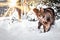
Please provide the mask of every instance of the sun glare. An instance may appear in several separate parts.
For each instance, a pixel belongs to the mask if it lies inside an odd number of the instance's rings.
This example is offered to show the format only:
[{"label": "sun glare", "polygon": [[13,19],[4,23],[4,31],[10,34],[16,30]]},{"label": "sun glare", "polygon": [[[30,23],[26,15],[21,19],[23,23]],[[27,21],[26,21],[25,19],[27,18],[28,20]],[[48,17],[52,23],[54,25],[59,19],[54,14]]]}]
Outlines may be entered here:
[{"label": "sun glare", "polygon": [[17,0],[10,0],[9,3],[9,7],[15,7],[17,2]]}]

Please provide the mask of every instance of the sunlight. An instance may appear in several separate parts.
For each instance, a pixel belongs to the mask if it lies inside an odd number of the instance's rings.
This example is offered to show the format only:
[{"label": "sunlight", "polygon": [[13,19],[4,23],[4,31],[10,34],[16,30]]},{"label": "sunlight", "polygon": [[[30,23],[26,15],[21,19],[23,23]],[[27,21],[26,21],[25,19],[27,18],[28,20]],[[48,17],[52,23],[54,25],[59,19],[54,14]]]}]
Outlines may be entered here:
[{"label": "sunlight", "polygon": [[17,1],[19,0],[16,0],[12,1],[14,0],[9,0],[9,7],[15,7],[17,5]]}]

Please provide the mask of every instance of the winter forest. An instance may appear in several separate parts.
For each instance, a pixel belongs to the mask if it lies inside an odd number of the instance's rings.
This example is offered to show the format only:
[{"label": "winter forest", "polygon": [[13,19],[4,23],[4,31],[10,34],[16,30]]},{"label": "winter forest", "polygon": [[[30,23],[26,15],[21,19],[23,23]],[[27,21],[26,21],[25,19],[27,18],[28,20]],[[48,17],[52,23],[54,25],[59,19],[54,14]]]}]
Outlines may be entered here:
[{"label": "winter forest", "polygon": [[60,33],[60,0],[0,0],[0,40],[60,40],[60,35],[59,37]]}]

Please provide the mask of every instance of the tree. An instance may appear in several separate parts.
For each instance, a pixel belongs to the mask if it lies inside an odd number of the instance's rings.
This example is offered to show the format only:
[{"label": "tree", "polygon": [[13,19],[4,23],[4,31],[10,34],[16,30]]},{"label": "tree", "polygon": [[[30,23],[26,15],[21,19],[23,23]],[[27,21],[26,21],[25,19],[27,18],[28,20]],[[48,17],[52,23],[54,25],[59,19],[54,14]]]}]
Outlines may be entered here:
[{"label": "tree", "polygon": [[60,0],[49,0],[50,2],[55,3],[60,3]]}]

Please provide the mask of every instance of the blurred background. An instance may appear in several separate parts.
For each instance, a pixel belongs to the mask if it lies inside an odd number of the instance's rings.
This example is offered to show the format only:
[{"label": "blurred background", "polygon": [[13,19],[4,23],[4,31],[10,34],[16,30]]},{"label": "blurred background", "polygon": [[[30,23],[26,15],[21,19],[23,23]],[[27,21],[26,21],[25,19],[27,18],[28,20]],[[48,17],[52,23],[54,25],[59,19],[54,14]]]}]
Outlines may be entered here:
[{"label": "blurred background", "polygon": [[[53,8],[56,14],[56,19],[59,19],[60,17],[60,0],[18,0],[19,8],[21,5],[30,6],[35,6],[36,7],[41,4],[44,5],[42,4],[47,5]],[[4,16],[5,11],[6,13],[9,7],[9,4],[7,4],[11,1],[9,0],[0,0],[0,16],[1,18],[3,14]],[[26,4],[27,5],[24,4],[25,2]]]}]

